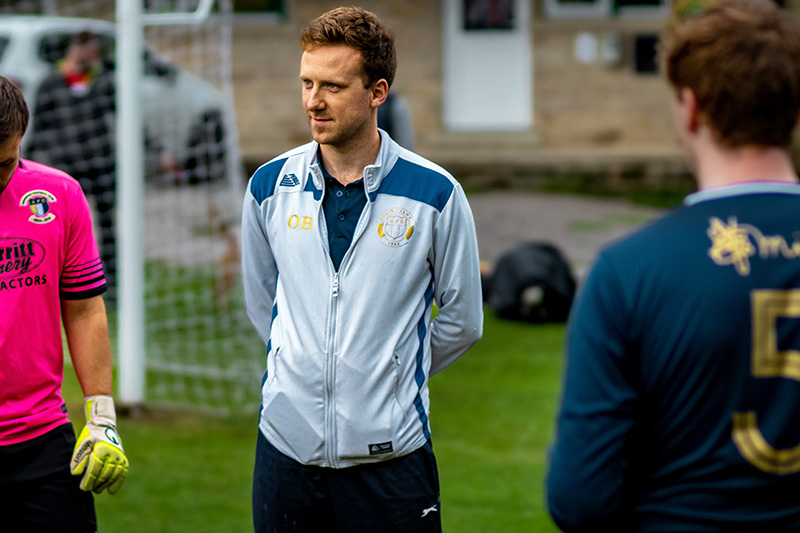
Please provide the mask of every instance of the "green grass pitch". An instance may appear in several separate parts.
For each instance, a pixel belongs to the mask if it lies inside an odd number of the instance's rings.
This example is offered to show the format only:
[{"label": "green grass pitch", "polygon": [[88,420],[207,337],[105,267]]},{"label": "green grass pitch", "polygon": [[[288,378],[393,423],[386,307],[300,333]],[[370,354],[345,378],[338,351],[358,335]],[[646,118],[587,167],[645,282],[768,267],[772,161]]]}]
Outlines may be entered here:
[{"label": "green grass pitch", "polygon": [[[483,340],[452,366],[431,379],[431,426],[440,474],[444,531],[456,533],[543,533],[556,531],[544,508],[543,482],[546,466],[546,449],[551,439],[560,386],[564,341],[564,325],[530,325],[499,320],[487,309]],[[153,533],[251,533],[250,493],[256,434],[256,415],[225,418],[205,417],[184,412],[152,412],[139,419],[120,418],[119,429],[131,466],[128,480],[118,494],[95,496],[99,529],[104,533],[148,532]],[[71,367],[66,366],[64,394],[77,431],[83,426],[82,398]]]}]

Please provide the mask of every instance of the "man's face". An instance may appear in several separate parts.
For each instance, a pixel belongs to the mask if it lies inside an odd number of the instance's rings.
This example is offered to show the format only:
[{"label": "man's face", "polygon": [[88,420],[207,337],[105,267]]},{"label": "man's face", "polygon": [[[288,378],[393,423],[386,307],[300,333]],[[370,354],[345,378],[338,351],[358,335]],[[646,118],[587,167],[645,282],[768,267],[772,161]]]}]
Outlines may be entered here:
[{"label": "man's face", "polygon": [[300,76],[303,85],[302,98],[313,139],[322,145],[329,145],[343,147],[369,137],[377,129],[376,114],[372,112],[379,104],[374,97],[373,87],[365,87],[361,53],[347,45],[329,45],[315,48],[302,53]]},{"label": "man's face", "polygon": [[72,45],[69,51],[70,57],[75,71],[83,73],[87,72],[100,63],[101,53],[99,44],[95,41],[90,41],[86,43],[78,45]]},{"label": "man's face", "polygon": [[19,164],[20,147],[22,136],[11,138],[4,143],[0,143],[0,191],[4,190],[10,181]]}]

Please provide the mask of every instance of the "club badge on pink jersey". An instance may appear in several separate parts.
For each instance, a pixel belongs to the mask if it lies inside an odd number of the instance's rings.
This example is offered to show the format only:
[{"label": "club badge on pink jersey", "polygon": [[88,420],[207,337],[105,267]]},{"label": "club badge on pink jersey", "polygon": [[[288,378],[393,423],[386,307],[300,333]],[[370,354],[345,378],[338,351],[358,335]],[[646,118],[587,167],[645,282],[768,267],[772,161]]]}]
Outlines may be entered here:
[{"label": "club badge on pink jersey", "polygon": [[27,206],[32,214],[28,220],[33,223],[44,224],[52,221],[56,218],[54,214],[50,212],[50,204],[57,201],[56,197],[46,190],[39,189],[28,192],[21,197],[20,206]]}]

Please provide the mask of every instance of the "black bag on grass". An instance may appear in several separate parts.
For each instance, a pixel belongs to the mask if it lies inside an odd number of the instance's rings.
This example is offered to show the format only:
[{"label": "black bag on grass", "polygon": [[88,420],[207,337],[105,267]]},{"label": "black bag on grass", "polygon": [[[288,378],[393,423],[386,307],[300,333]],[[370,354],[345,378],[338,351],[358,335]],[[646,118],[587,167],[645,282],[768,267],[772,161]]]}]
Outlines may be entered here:
[{"label": "black bag on grass", "polygon": [[484,297],[489,306],[502,318],[537,323],[566,321],[576,292],[576,283],[568,263],[560,251],[552,244],[540,242],[529,242],[520,245],[503,254],[499,259],[490,275],[484,278]]}]

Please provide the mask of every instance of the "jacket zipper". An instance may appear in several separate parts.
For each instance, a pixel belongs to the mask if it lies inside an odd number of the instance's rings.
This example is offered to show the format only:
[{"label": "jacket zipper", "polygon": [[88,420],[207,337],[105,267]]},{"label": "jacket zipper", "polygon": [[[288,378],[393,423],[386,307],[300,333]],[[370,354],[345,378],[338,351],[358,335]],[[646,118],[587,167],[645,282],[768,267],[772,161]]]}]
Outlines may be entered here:
[{"label": "jacket zipper", "polygon": [[[320,229],[319,233],[320,243],[328,260],[329,269],[333,272],[333,278],[330,290],[330,316],[327,327],[327,337],[323,373],[323,400],[325,408],[324,435],[324,455],[330,467],[336,467],[336,450],[335,393],[336,357],[334,352],[338,310],[339,278],[339,273],[334,270],[332,262],[326,234]],[[322,207],[322,198],[318,203],[318,218],[321,222],[319,227],[324,228],[324,211]],[[324,179],[319,176],[322,186],[322,195],[326,194]],[[315,176],[319,171],[315,169]]]},{"label": "jacket zipper", "polygon": [[339,283],[339,273],[335,271],[331,291],[331,313],[328,334],[328,344],[326,352],[325,385],[326,426],[325,444],[327,459],[331,467],[335,467],[337,463],[336,458],[336,431],[334,391],[335,387],[336,369],[335,338],[337,326]]},{"label": "jacket zipper", "polygon": [[[344,271],[354,245],[363,232],[365,221],[369,219],[369,213],[371,206],[365,183],[365,188],[364,192],[367,196],[367,202],[365,207],[366,217],[362,211],[360,223],[356,228],[352,241],[339,266],[339,271],[335,271],[331,287],[331,313],[328,332],[324,388],[326,415],[325,455],[330,466],[335,468],[338,463],[336,444],[336,428],[335,389],[336,367],[335,339],[337,329],[339,285],[339,273]],[[324,237],[323,247],[329,255],[330,253]],[[324,220],[324,216],[320,201],[320,218]],[[332,267],[332,262],[329,258],[329,263]]]}]

